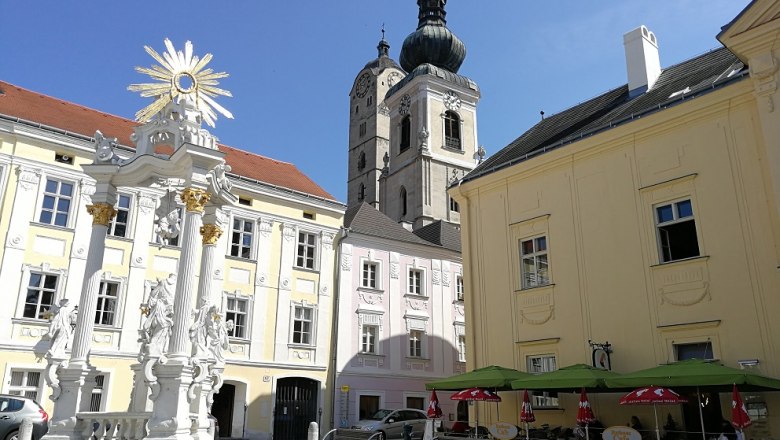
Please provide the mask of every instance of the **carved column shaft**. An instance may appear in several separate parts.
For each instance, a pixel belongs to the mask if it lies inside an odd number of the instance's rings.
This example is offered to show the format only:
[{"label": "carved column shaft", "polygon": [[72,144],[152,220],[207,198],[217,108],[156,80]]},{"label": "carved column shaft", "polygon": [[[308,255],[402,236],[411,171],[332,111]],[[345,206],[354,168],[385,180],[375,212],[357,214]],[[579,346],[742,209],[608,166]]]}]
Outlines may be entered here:
[{"label": "carved column shaft", "polygon": [[209,194],[202,190],[187,188],[181,194],[182,201],[186,203],[186,216],[179,262],[178,281],[176,287],[174,303],[174,320],[169,349],[169,358],[185,360],[189,358],[191,351],[189,333],[193,303],[193,298],[195,278],[195,267],[197,255],[197,240],[202,222],[203,207],[209,199]]},{"label": "carved column shaft", "polygon": [[71,355],[71,362],[86,363],[94,328],[94,322],[100,283],[100,277],[104,256],[106,235],[109,223],[116,213],[112,205],[105,203],[97,203],[86,207],[89,214],[93,216],[93,223],[87,260],[85,268],[83,287],[79,302],[79,309],[74,336],[73,347]]},{"label": "carved column shaft", "polygon": [[200,229],[203,241],[203,248],[201,257],[200,276],[200,283],[198,287],[198,305],[202,304],[204,299],[210,303],[212,302],[213,290],[212,278],[213,278],[216,253],[217,246],[217,242],[223,232],[221,228],[214,224],[205,224]]}]

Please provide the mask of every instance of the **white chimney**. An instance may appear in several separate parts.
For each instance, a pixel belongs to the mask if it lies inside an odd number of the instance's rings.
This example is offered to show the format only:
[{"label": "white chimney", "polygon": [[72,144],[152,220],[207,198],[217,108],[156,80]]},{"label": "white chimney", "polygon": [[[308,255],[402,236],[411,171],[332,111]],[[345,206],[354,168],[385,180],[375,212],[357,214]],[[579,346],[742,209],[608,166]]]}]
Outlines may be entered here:
[{"label": "white chimney", "polygon": [[634,97],[652,88],[661,73],[660,61],[658,47],[658,43],[654,34],[648,30],[646,26],[643,25],[636,29],[624,34],[624,44],[626,56],[629,96]]}]

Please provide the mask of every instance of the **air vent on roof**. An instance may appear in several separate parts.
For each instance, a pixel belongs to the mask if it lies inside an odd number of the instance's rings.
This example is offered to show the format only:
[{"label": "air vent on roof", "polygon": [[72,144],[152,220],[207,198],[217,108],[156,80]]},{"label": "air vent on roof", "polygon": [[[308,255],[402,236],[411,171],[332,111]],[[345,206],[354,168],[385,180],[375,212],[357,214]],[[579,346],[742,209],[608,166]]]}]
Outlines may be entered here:
[{"label": "air vent on roof", "polygon": [[244,197],[239,197],[238,202],[238,203],[242,205],[251,206],[251,202],[252,203],[250,199],[242,198]]},{"label": "air vent on roof", "polygon": [[67,154],[55,153],[55,161],[61,163],[72,165],[73,163],[73,157]]},{"label": "air vent on roof", "polygon": [[686,88],[672,93],[669,97],[669,99],[685,94],[690,93],[691,90],[690,87],[686,87]]}]

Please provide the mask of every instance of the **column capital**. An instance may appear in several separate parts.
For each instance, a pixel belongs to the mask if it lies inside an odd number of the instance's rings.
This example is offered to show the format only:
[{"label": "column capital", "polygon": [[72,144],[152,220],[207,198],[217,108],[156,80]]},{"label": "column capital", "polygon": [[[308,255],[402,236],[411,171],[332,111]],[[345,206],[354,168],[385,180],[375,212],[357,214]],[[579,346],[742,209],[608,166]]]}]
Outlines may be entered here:
[{"label": "column capital", "polygon": [[203,245],[215,245],[221,236],[223,231],[220,227],[215,224],[204,224],[200,229],[200,234],[202,235],[202,239]]},{"label": "column capital", "polygon": [[117,213],[113,206],[107,203],[96,203],[91,205],[87,205],[86,208],[88,213],[93,216],[93,225],[97,225],[108,226]]},{"label": "column capital", "polygon": [[211,195],[204,190],[195,188],[185,188],[180,195],[181,200],[186,204],[186,212],[194,212],[203,213],[205,205],[210,199]]}]

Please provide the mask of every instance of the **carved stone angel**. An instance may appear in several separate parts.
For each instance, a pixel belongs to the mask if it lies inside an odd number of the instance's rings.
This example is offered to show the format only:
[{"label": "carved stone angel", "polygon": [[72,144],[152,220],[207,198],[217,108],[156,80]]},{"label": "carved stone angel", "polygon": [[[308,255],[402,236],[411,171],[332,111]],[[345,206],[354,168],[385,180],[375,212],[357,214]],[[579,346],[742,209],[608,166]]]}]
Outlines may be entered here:
[{"label": "carved stone angel", "polygon": [[157,284],[152,288],[148,302],[148,314],[147,318],[143,323],[140,332],[141,337],[140,340],[143,345],[142,349],[146,351],[148,355],[156,356],[160,356],[165,353],[170,337],[173,324],[173,315],[174,311],[173,302],[176,279],[176,274],[170,274],[168,278],[164,280],[158,280]]},{"label": "carved stone angel", "polygon": [[218,164],[210,171],[207,178],[211,181],[212,186],[217,194],[230,193],[232,186],[232,184],[226,175],[232,171],[232,166],[225,164]]},{"label": "carved stone angel", "polygon": [[77,307],[74,307],[67,298],[60,300],[59,305],[50,319],[48,335],[51,340],[51,344],[47,354],[51,357],[64,357],[66,348],[70,345],[73,334],[73,325],[75,325],[77,317]]},{"label": "carved stone angel", "polygon": [[201,358],[206,357],[209,353],[209,343],[208,339],[210,322],[213,318],[210,316],[214,313],[215,307],[209,304],[208,298],[202,298],[200,307],[193,312],[194,319],[192,324],[189,329],[189,334],[192,344],[193,356]]},{"label": "carved stone angel", "polygon": [[117,138],[106,138],[98,129],[95,133],[95,144],[96,154],[95,163],[120,163],[120,158],[114,153],[114,148],[117,144]]},{"label": "carved stone angel", "polygon": [[216,365],[221,366],[225,365],[225,359],[224,352],[229,349],[229,334],[234,328],[234,320],[223,321],[221,313],[217,310],[216,306],[212,306],[212,313],[210,313],[210,318],[208,331],[209,333],[209,347],[216,361]]},{"label": "carved stone angel", "polygon": [[172,211],[166,214],[160,215],[155,226],[155,233],[159,243],[167,246],[172,238],[176,238],[179,234],[181,230],[179,213],[177,209],[173,209]]}]

